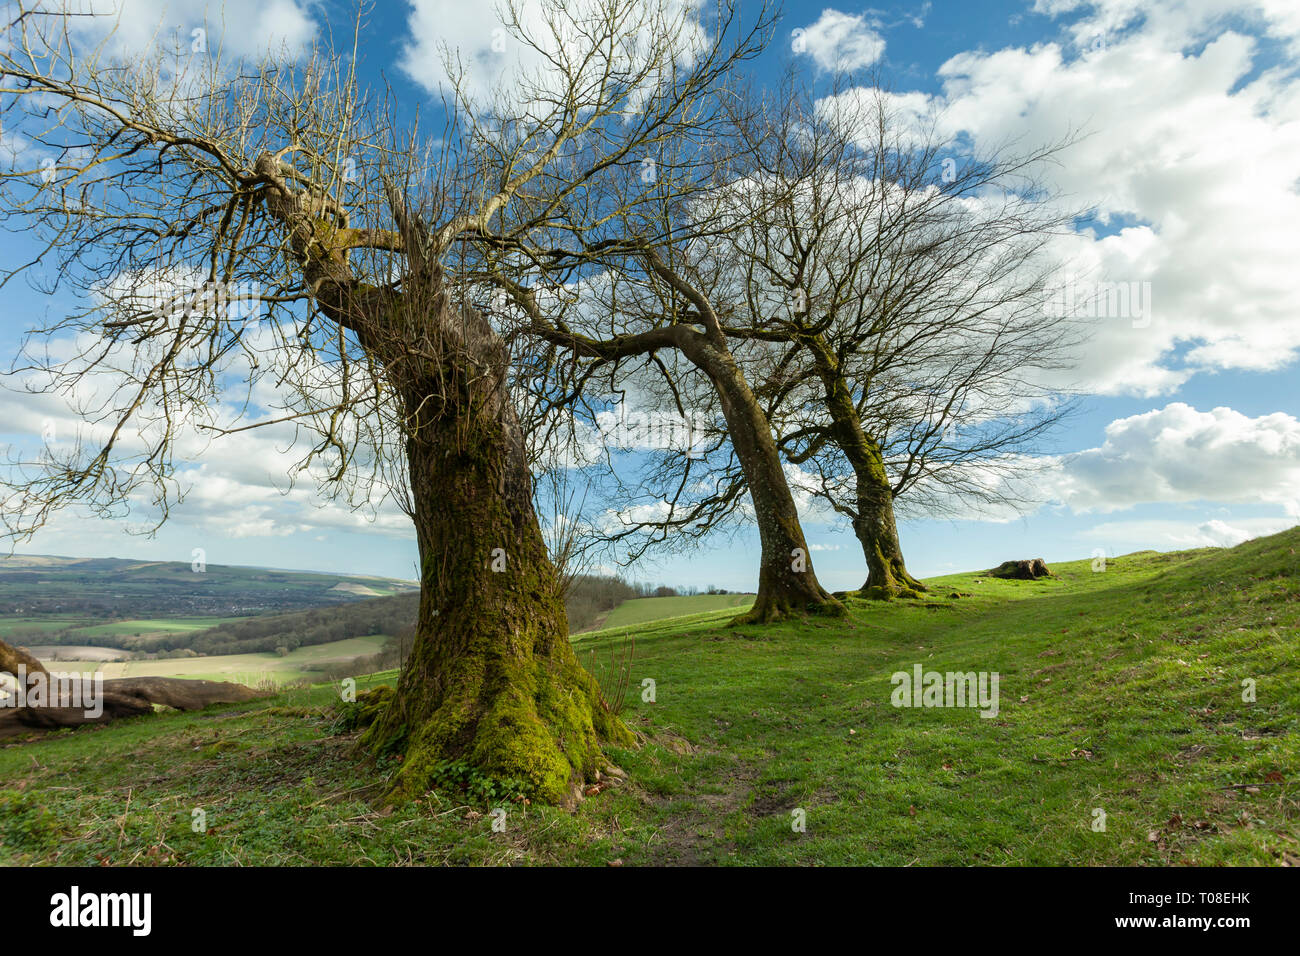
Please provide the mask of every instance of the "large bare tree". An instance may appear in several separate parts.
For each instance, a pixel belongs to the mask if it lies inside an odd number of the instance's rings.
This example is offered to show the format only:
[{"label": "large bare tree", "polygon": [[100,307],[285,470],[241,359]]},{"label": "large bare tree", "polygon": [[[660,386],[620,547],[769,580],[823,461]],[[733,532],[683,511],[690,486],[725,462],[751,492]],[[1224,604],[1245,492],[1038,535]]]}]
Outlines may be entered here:
[{"label": "large bare tree", "polygon": [[[498,328],[470,303],[482,292],[474,249],[484,234],[525,238],[533,223],[507,210],[532,190],[561,205],[581,196],[586,182],[688,132],[695,106],[757,42],[727,3],[708,12],[703,31],[690,4],[600,0],[577,9],[546,1],[535,16],[507,6],[504,29],[539,65],[487,104],[452,93],[438,137],[427,137],[395,102],[366,95],[356,77],[358,47],[243,65],[159,50],[130,62],[86,45],[74,19],[42,5],[12,7],[0,53],[0,102],[6,134],[24,136],[28,147],[0,180],[0,214],[8,227],[40,238],[30,261],[6,272],[79,297],[87,307],[37,330],[11,378],[25,387],[80,396],[85,433],[72,447],[50,446],[35,463],[11,462],[1,508],[10,534],[29,536],[70,503],[112,514],[144,502],[162,519],[179,493],[174,456],[186,433],[200,427],[215,435],[277,422],[305,436],[303,466],[326,487],[364,501],[394,493],[414,520],[422,568],[418,633],[395,693],[364,739],[376,750],[403,755],[393,794],[421,793],[449,761],[463,760],[490,776],[515,779],[540,800],[567,801],[603,766],[601,743],[632,740],[570,650],[559,586],[535,515],[525,436],[508,384],[530,346]],[[249,390],[230,415],[232,388]]]},{"label": "large bare tree", "polygon": [[[707,250],[737,225],[730,191],[743,187],[749,144],[734,133],[749,122],[751,98],[734,89],[705,125],[706,134],[665,144],[644,162],[635,186],[627,173],[591,182],[580,204],[562,204],[547,195],[531,200],[553,216],[519,243],[503,236],[492,239],[503,271],[521,261],[528,264],[528,279],[500,278],[527,334],[551,344],[571,363],[570,380],[585,381],[604,375],[616,388],[626,365],[660,378],[669,394],[681,372],[672,369],[680,356],[694,378],[707,384],[736,464],[743,475],[761,545],[755,605],[736,621],[764,623],[804,613],[843,613],[843,606],[818,583],[793,496],[765,410],[732,352],[720,303],[728,304],[727,275]],[[666,516],[628,522],[634,530],[680,531],[701,520],[701,511],[735,510],[736,497],[723,502],[695,503],[679,510],[670,500]],[[748,221],[762,221],[770,211],[754,205],[744,211]],[[687,408],[678,400],[674,411],[683,416]]]},{"label": "large bare tree", "polygon": [[[906,569],[895,516],[895,500],[908,494],[920,513],[1006,500],[1005,479],[1069,407],[1050,376],[1066,366],[1080,337],[1072,316],[1045,309],[1056,267],[1050,242],[1074,217],[1040,188],[1037,173],[1062,147],[1058,143],[1022,152],[1004,149],[979,157],[937,132],[934,118],[906,118],[882,87],[837,85],[817,101],[807,86],[789,78],[783,92],[736,129],[751,169],[718,218],[729,223],[707,254],[717,262],[721,329],[751,380],[785,461],[804,470],[806,488],[850,520],[869,570],[862,594],[883,598],[925,590]],[[711,483],[731,495],[747,476],[724,463],[713,469]]]}]

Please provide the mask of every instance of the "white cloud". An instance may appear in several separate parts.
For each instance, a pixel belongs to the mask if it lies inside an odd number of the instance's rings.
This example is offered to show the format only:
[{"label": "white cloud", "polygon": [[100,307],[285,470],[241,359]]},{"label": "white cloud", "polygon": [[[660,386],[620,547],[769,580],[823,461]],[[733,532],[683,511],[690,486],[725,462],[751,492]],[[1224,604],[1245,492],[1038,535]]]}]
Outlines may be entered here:
[{"label": "white cloud", "polygon": [[904,127],[922,124],[937,107],[942,134],[967,134],[984,149],[1010,142],[1022,150],[1059,140],[1072,130],[1086,134],[1041,171],[1072,207],[1095,207],[1100,224],[1059,241],[1057,253],[1073,274],[1088,281],[1151,282],[1153,310],[1149,324],[1103,320],[1068,382],[1094,392],[1149,396],[1171,393],[1197,372],[1222,369],[1275,370],[1300,357],[1300,286],[1292,280],[1300,251],[1300,79],[1292,68],[1268,65],[1259,37],[1293,39],[1300,35],[1300,8],[1293,3],[1177,2],[1042,0],[1039,12],[1070,16],[1067,41],[957,54],[939,69],[943,95],[929,100],[912,91],[894,97]]},{"label": "white cloud", "polygon": [[[1114,421],[1106,428],[1104,445],[1061,458],[1055,496],[1076,512],[1112,512],[1146,503],[1205,501],[1280,505],[1288,516],[1300,517],[1300,421],[1283,412],[1252,418],[1224,406],[1203,413],[1183,403],[1172,403],[1160,409]],[[1208,528],[1204,533],[1227,534],[1231,529]]]},{"label": "white cloud", "polygon": [[964,466],[970,480],[1001,494],[1008,503],[980,506],[955,500],[949,505],[927,499],[921,513],[914,514],[901,499],[899,512],[911,518],[943,514],[964,519],[1004,523],[1046,509],[1063,507],[1076,514],[1108,514],[1147,505],[1201,502],[1272,506],[1286,515],[1225,521],[1215,518],[1196,524],[1144,518],[1099,526],[1099,535],[1113,534],[1144,548],[1154,541],[1181,548],[1239,541],[1292,526],[1300,516],[1300,420],[1281,412],[1253,418],[1223,406],[1204,413],[1184,403],[1171,403],[1162,408],[1116,420],[1106,426],[1104,444],[1069,455],[1029,457],[1015,456]]},{"label": "white cloud", "polygon": [[1082,14],[1069,25],[1068,32],[1077,46],[1086,48],[1104,44],[1110,36],[1140,23],[1145,32],[1174,42],[1221,31],[1225,24],[1242,21],[1261,30],[1265,35],[1284,40],[1294,40],[1300,36],[1300,8],[1291,0],[1035,0],[1034,11],[1056,17],[1072,14]]},{"label": "white cloud", "polygon": [[797,29],[792,33],[792,50],[796,53],[811,56],[820,69],[828,72],[839,70],[851,71],[872,65],[879,60],[885,48],[885,41],[872,27],[863,16],[847,14],[829,8],[824,10],[818,19],[808,27]]},{"label": "white cloud", "polygon": [[58,8],[94,16],[73,16],[70,27],[82,41],[104,42],[106,52],[127,58],[149,52],[157,42],[165,49],[194,50],[197,45],[201,54],[228,57],[254,57],[286,49],[291,55],[303,54],[317,34],[317,27],[304,0],[115,0],[65,0]]},{"label": "white cloud", "polygon": [[635,504],[620,510],[607,510],[600,517],[597,523],[598,530],[602,533],[609,534],[616,533],[633,525],[645,522],[658,522],[672,517],[673,509],[670,502],[663,500],[656,500],[648,502]]},{"label": "white cloud", "polygon": [[[251,406],[243,407],[239,389],[230,390],[222,401],[176,417],[172,457],[175,466],[173,494],[179,491],[184,499],[172,507],[169,521],[204,539],[267,538],[323,531],[368,531],[402,539],[414,536],[410,519],[376,487],[373,500],[354,510],[347,502],[322,495],[320,484],[327,468],[318,461],[304,472],[300,467],[307,449],[293,422],[279,422],[219,437],[198,425],[251,425],[280,417],[288,395],[263,378],[253,390]],[[6,461],[21,460],[30,464],[20,469],[6,467],[0,476],[15,479],[30,473],[43,446],[59,460],[78,450],[98,449],[109,433],[112,421],[102,420],[103,410],[121,405],[114,392],[129,385],[133,362],[148,361],[148,345],[127,345],[109,352],[101,369],[84,377],[67,391],[20,391],[20,385],[40,386],[42,377],[32,374],[0,391],[0,421],[9,447],[1,449]],[[147,404],[116,440],[115,456],[128,469],[147,449],[157,408]],[[115,535],[126,529],[144,530],[161,516],[149,488],[142,487],[129,498],[130,518],[120,522],[105,522]],[[84,527],[89,509],[76,504],[55,518],[36,540],[72,535]],[[55,338],[49,341],[50,358],[81,364],[75,357],[92,339]],[[251,329],[244,339],[252,347],[267,346],[265,329]],[[368,489],[364,464],[357,473],[360,500]],[[228,370],[237,378],[247,369],[235,360]],[[323,378],[316,384],[323,394],[330,386]],[[319,378],[314,369],[304,371],[308,380]]]},{"label": "white cloud", "polygon": [[458,73],[462,92],[479,104],[501,93],[513,99],[517,82],[547,88],[559,73],[553,60],[574,65],[591,55],[593,47],[588,34],[600,32],[592,26],[604,16],[613,16],[631,40],[608,57],[597,53],[594,66],[598,70],[607,58],[624,70],[631,64],[643,63],[652,50],[668,43],[684,63],[707,41],[699,20],[700,0],[647,0],[641,3],[618,0],[513,0],[523,38],[501,23],[510,6],[505,0],[473,4],[458,0],[409,0],[411,11],[408,20],[410,37],[397,64],[413,81],[433,93],[449,94]]},{"label": "white cloud", "polygon": [[1231,547],[1257,536],[1249,530],[1230,525],[1218,519],[1213,519],[1200,525],[1196,529],[1196,534],[1200,540],[1209,542],[1215,547]]}]

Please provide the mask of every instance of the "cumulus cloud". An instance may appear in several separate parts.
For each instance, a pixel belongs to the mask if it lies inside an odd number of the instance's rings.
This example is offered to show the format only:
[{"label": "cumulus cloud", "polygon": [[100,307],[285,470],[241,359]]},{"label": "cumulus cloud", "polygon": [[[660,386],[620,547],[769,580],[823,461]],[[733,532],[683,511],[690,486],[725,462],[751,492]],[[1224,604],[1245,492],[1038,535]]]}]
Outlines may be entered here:
[{"label": "cumulus cloud", "polygon": [[1232,547],[1256,536],[1249,530],[1230,525],[1216,518],[1197,526],[1195,533],[1200,540],[1208,542],[1213,546],[1222,547]]},{"label": "cumulus cloud", "polygon": [[[1204,413],[1184,403],[1172,403],[1160,409],[1117,420],[1107,426],[1103,445],[1060,459],[1057,498],[1076,512],[1112,512],[1150,502],[1208,501],[1280,505],[1288,516],[1300,517],[1300,421],[1288,414],[1276,413],[1253,418],[1223,406]],[[1231,529],[1207,527],[1204,533],[1229,534]]]},{"label": "cumulus cloud", "polygon": [[[604,15],[612,15],[633,26],[632,39],[614,53],[611,59],[618,69],[634,69],[665,43],[685,63],[705,44],[707,36],[699,21],[699,0],[654,0],[637,5],[615,0],[514,0],[513,5],[505,2],[468,4],[460,0],[410,0],[409,35],[398,65],[411,80],[433,93],[448,95],[457,84],[470,100],[481,103],[503,93],[509,100],[518,95],[517,83],[547,89],[558,77],[557,64],[576,65],[592,54],[591,35],[600,35],[596,25]],[[517,28],[502,25],[512,7],[518,14]],[[597,67],[604,62],[604,54],[596,54]]]},{"label": "cumulus cloud", "polygon": [[954,55],[938,70],[943,92],[934,98],[908,91],[895,96],[900,123],[921,125],[937,114],[940,132],[990,149],[1011,141],[1026,148],[1059,141],[1073,131],[1082,135],[1041,172],[1072,206],[1095,208],[1096,219],[1058,243],[1056,254],[1076,281],[1151,283],[1150,321],[1136,323],[1108,318],[1094,322],[1094,338],[1067,382],[1098,393],[1152,396],[1171,393],[1200,371],[1225,369],[1273,371],[1300,357],[1300,287],[1290,279],[1300,252],[1300,75],[1265,49],[1265,39],[1293,40],[1300,35],[1300,9],[1291,3],[1176,2],[1041,0],[1038,11],[1063,18],[1065,40]]},{"label": "cumulus cloud", "polygon": [[1074,514],[1108,514],[1149,505],[1184,505],[1196,502],[1269,507],[1285,515],[1193,522],[1143,518],[1097,526],[1099,535],[1117,537],[1145,548],[1156,542],[1178,547],[1223,546],[1290,527],[1300,519],[1300,420],[1280,412],[1252,418],[1225,406],[1202,412],[1184,403],[1172,403],[1158,409],[1115,420],[1105,428],[1103,444],[1069,455],[1013,456],[965,465],[970,480],[985,487],[1004,503],[973,507],[956,498],[946,505],[939,488],[937,504],[931,495],[915,513],[900,499],[900,512],[910,517],[931,517],[938,513],[964,519],[1005,523],[1032,514],[1063,507]]},{"label": "cumulus cloud", "polygon": [[843,13],[834,9],[826,9],[815,22],[807,27],[794,30],[791,39],[793,53],[811,57],[821,71],[845,70],[849,71],[869,66],[878,61],[884,52],[886,43],[863,16]]},{"label": "cumulus cloud", "polygon": [[[199,408],[177,409],[173,419],[172,461],[176,467],[167,493],[171,506],[171,519],[199,536],[228,539],[277,537],[326,531],[368,531],[401,538],[412,536],[411,521],[378,484],[371,483],[363,461],[374,449],[360,447],[354,497],[358,507],[321,494],[322,489],[348,490],[323,484],[329,466],[317,460],[304,470],[308,433],[297,430],[298,419],[278,422],[291,395],[264,376],[247,395],[232,384],[222,400]],[[106,411],[121,407],[123,389],[130,391],[132,362],[149,360],[150,343],[110,349],[101,368],[60,390],[23,391],[21,387],[40,388],[46,384],[42,373],[30,374],[0,390],[0,418],[5,458],[0,478],[18,482],[39,472],[43,454],[60,461],[102,448],[116,421]],[[127,472],[149,451],[157,436],[159,408],[146,403],[132,423],[116,436],[113,459]],[[115,514],[129,508],[129,515],[113,529],[146,530],[162,516],[150,485],[139,487]],[[87,341],[59,336],[48,341],[49,359],[70,361],[77,368]],[[56,535],[76,528],[89,512],[82,506],[72,506],[46,529]],[[244,338],[250,347],[266,349],[269,329],[251,327]],[[322,397],[330,394],[330,381],[308,368],[303,375]],[[247,356],[239,355],[226,370],[237,380],[247,374]],[[257,426],[218,437],[211,427]]]},{"label": "cumulus cloud", "polygon": [[157,43],[167,50],[178,49],[214,55],[219,49],[224,57],[255,57],[270,52],[288,51],[292,56],[305,52],[319,30],[305,0],[65,0],[57,8],[94,16],[74,16],[71,25],[76,35],[85,42],[103,43],[105,52],[127,58],[149,52]]},{"label": "cumulus cloud", "polygon": [[1088,48],[1104,45],[1107,37],[1140,23],[1147,33],[1174,41],[1203,35],[1212,30],[1221,30],[1225,24],[1244,21],[1270,37],[1292,42],[1300,35],[1300,9],[1290,0],[1035,0],[1034,11],[1054,17],[1079,13],[1067,31],[1077,45]]}]

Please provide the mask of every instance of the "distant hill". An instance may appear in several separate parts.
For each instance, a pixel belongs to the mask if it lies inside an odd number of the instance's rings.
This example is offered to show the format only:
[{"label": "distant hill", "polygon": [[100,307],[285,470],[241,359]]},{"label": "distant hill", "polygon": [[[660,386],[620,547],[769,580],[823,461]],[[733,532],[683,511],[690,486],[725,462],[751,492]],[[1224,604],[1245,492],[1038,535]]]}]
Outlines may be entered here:
[{"label": "distant hill", "polygon": [[[318,645],[372,635],[398,636],[409,643],[415,627],[418,608],[418,592],[361,600],[344,607],[320,608],[284,614],[266,615],[218,624],[212,628],[191,633],[169,635],[150,642],[152,650],[163,651],[187,648],[201,655],[230,655]],[[647,622],[723,608],[749,606],[754,595],[704,595],[630,599],[625,595],[638,593],[617,579],[583,576],[576,579],[569,592],[568,611],[571,631],[580,630],[593,606],[604,603],[608,626]]]},{"label": "distant hill", "polygon": [[[34,636],[79,629],[135,634],[182,630],[200,630],[224,620],[340,605],[370,598],[416,592],[414,582],[372,577],[208,564],[199,571],[186,562],[163,562],[110,558],[83,559],[40,555],[16,555],[0,559],[0,635],[33,642]],[[102,643],[78,640],[74,643]]]},{"label": "distant hill", "polygon": [[173,634],[157,639],[151,648],[158,651],[186,649],[200,655],[230,655],[293,649],[370,636],[404,636],[408,644],[416,622],[419,598],[418,592],[413,590],[407,593],[351,602],[345,606],[336,605],[282,614],[263,615],[222,623],[208,629],[188,634]]},{"label": "distant hill", "polygon": [[[53,656],[55,648],[122,649],[132,658],[196,654],[205,656],[292,651],[297,648],[381,635],[395,638],[414,628],[419,586],[414,582],[370,576],[207,564],[200,572],[187,563],[42,555],[16,555],[0,559],[0,639],[26,646],[40,646]],[[750,603],[752,595],[675,595],[672,588],[630,584],[615,577],[582,574],[573,580],[566,601],[571,632],[646,621]]]},{"label": "distant hill", "polygon": [[602,622],[603,629],[641,625],[656,621],[713,611],[726,608],[736,608],[738,613],[753,603],[755,594],[697,594],[699,595],[637,598],[625,601],[615,608]]}]

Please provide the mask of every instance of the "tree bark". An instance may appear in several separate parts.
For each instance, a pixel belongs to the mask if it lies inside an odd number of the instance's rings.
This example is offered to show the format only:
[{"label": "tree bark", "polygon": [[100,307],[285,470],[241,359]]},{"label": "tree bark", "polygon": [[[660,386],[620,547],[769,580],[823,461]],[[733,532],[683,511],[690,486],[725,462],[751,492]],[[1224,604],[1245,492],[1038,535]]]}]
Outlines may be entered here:
[{"label": "tree bark", "polygon": [[605,767],[601,742],[632,745],[633,735],[604,705],[597,683],[578,663],[568,641],[567,620],[556,577],[536,519],[522,431],[506,386],[506,346],[481,314],[449,304],[440,261],[457,230],[473,226],[467,219],[432,231],[407,211],[405,199],[394,186],[387,190],[405,263],[401,291],[365,286],[354,279],[347,255],[349,230],[322,218],[305,193],[289,189],[273,156],[263,154],[256,171],[275,186],[267,206],[285,226],[288,242],[323,313],[352,331],[380,365],[402,408],[412,508],[421,566],[421,594],[415,639],[395,692],[378,711],[361,742],[377,753],[402,759],[388,796],[392,801],[418,796],[446,778],[457,764],[490,779],[515,782],[524,793],[546,802],[570,804],[581,794],[581,785]]},{"label": "tree bark", "polygon": [[[180,710],[196,710],[213,704],[243,702],[263,696],[241,684],[159,677],[120,678],[103,680],[97,690],[97,713],[87,708],[93,702],[86,696],[76,703],[63,694],[71,689],[55,681],[41,662],[24,649],[0,641],[0,674],[26,675],[25,690],[29,695],[38,684],[44,683],[40,706],[0,707],[0,739],[38,732],[73,728],[92,723],[103,723],[120,718],[151,714],[156,703]],[[90,694],[90,688],[83,688],[82,694]]]},{"label": "tree bark", "polygon": [[718,395],[733,447],[742,467],[750,493],[761,542],[759,586],[753,608],[732,623],[765,623],[804,613],[844,614],[844,606],[822,588],[818,581],[769,420],[730,352],[707,343],[703,336],[693,337],[684,354],[709,375]]},{"label": "tree bark", "polygon": [[38,674],[48,674],[43,664],[23,647],[12,646],[0,640],[0,674],[5,673],[12,674],[16,678],[20,672],[20,668],[24,669],[29,679]]},{"label": "tree bark", "polygon": [[855,475],[857,512],[853,520],[853,527],[862,547],[869,574],[859,593],[864,597],[887,600],[897,596],[913,597],[926,590],[925,586],[907,572],[898,535],[893,504],[893,491],[885,469],[879,443],[865,434],[851,394],[834,357],[821,341],[816,339],[809,342],[826,395],[827,411],[831,418],[835,442],[843,452]]},{"label": "tree bark", "polygon": [[892,489],[886,477],[878,448],[874,442],[869,442],[869,456],[861,470],[855,466],[858,514],[852,524],[862,547],[868,570],[868,576],[860,591],[863,597],[886,600],[899,596],[913,597],[926,590],[926,586],[907,572],[898,535],[894,510]]},{"label": "tree bark", "polygon": [[475,312],[441,314],[442,333],[435,337],[445,360],[420,376],[403,375],[400,390],[407,413],[410,486],[421,566],[421,596],[415,641],[392,700],[368,730],[364,741],[377,752],[402,757],[390,798],[418,796],[446,776],[450,763],[460,761],[488,778],[513,782],[534,799],[568,805],[577,800],[583,784],[606,766],[601,743],[632,744],[633,737],[620,720],[606,709],[595,681],[579,664],[569,644],[566,612],[535,513],[522,433],[505,387],[504,347],[486,321]]}]

